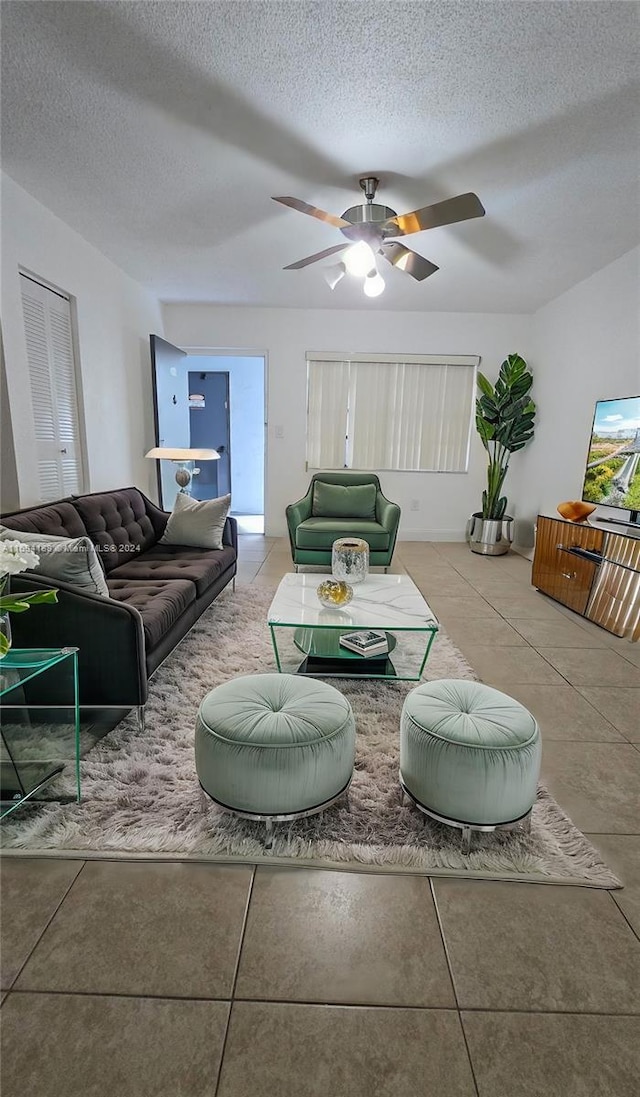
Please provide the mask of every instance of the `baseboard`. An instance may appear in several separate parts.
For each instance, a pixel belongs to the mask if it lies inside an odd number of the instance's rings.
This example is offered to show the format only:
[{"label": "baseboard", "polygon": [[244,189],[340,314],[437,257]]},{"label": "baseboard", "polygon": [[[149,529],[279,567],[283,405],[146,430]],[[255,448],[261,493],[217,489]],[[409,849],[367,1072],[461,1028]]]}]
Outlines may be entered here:
[{"label": "baseboard", "polygon": [[458,529],[403,529],[402,533],[398,535],[398,542],[405,541],[430,541],[453,542],[464,542],[466,538],[464,529],[456,528]]}]

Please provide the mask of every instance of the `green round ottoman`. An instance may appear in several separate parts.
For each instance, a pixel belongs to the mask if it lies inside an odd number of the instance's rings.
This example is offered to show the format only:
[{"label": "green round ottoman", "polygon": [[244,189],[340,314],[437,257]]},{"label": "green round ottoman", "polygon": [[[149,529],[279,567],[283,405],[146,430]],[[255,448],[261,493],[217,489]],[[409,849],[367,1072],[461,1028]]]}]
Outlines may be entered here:
[{"label": "green round ottoman", "polygon": [[271,840],[271,823],[321,812],[347,790],[353,774],[355,751],[355,720],[349,702],[336,688],[314,679],[285,674],[270,673],[236,678],[216,687],[201,702],[196,723],[195,744],[196,768],[201,787],[217,805],[238,815],[267,821],[267,839]]},{"label": "green round ottoman", "polygon": [[400,760],[400,779],[403,789],[420,809],[437,820],[462,829],[468,846],[472,830],[489,831],[522,823],[530,827],[530,813],[535,800],[541,759],[541,745],[538,723],[524,706],[496,689],[469,680],[440,680],[423,684],[412,690],[404,702],[401,719]]}]

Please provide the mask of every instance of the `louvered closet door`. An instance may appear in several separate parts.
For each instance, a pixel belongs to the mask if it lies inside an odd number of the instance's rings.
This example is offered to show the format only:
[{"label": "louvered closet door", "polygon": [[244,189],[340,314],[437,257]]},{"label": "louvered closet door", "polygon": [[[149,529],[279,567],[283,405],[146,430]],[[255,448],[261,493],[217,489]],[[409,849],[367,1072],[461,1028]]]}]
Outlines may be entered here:
[{"label": "louvered closet door", "polygon": [[83,490],[82,454],[75,367],[73,349],[70,303],[68,299],[25,276],[20,277],[37,452],[39,484],[41,501],[46,501]]}]

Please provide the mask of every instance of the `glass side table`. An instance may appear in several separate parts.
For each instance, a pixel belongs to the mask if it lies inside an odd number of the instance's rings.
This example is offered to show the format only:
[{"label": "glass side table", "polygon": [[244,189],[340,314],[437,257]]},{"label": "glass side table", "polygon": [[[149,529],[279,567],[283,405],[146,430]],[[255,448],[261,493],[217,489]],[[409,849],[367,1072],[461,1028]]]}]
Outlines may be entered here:
[{"label": "glass side table", "polygon": [[0,662],[0,819],[5,817],[26,801],[36,799],[46,786],[53,795],[51,799],[66,801],[80,801],[80,718],[78,685],[77,648],[58,649],[12,649]]}]

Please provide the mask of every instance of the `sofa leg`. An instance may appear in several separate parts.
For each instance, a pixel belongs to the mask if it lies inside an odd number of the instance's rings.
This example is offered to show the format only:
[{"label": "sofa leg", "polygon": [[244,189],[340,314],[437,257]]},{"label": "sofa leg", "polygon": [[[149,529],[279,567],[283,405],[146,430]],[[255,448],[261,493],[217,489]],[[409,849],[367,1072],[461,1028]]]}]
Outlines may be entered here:
[{"label": "sofa leg", "polygon": [[143,734],[145,730],[145,706],[143,705],[137,707],[136,711],[137,715],[138,730]]},{"label": "sofa leg", "polygon": [[266,851],[272,849],[274,837],[274,827],[273,822],[270,818],[265,821],[265,834],[264,847]]},{"label": "sofa leg", "polygon": [[299,566],[296,564],[294,564],[295,573],[297,574],[299,570]]},{"label": "sofa leg", "polygon": [[384,568],[384,574],[387,574],[389,569],[388,568],[386,565]]},{"label": "sofa leg", "polygon": [[471,852],[471,845],[472,831],[470,827],[463,827],[462,830],[463,847],[465,852]]},{"label": "sofa leg", "polygon": [[236,578],[234,575],[232,582],[232,592],[235,593],[236,589]]}]

